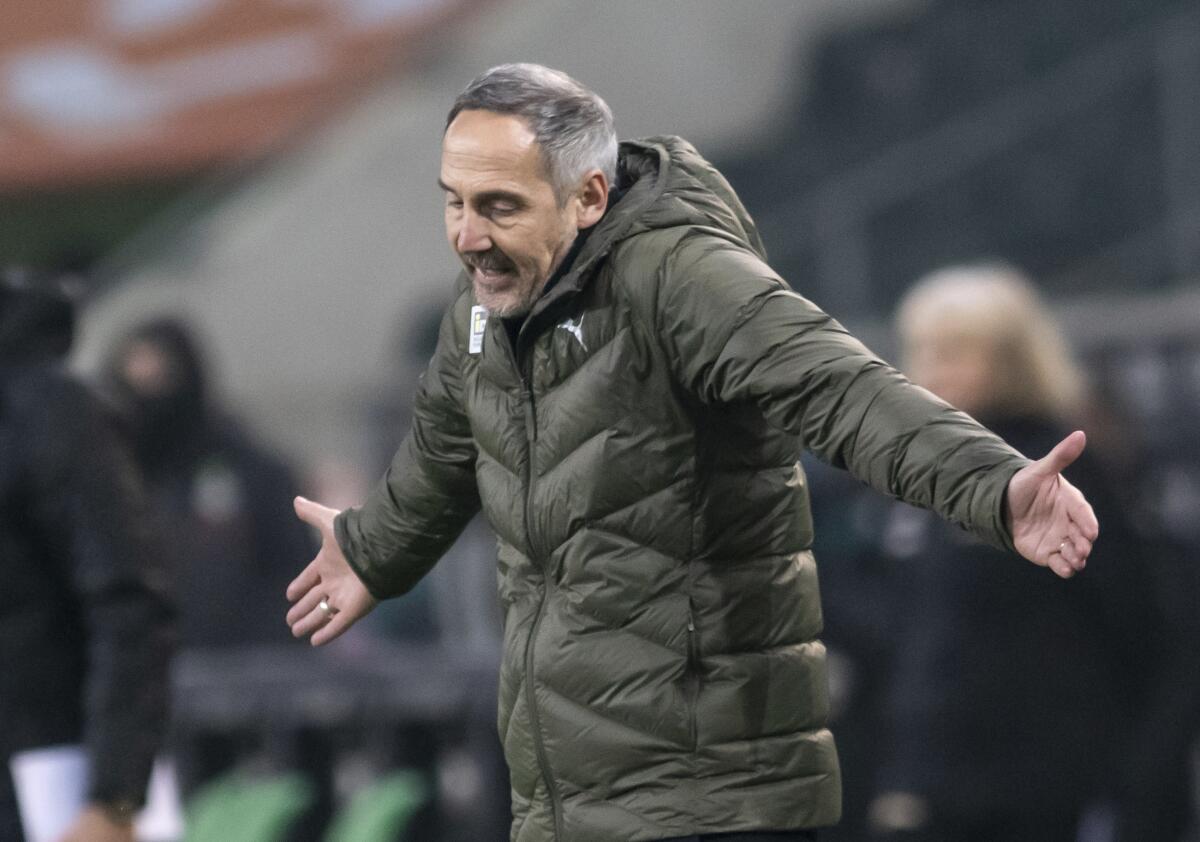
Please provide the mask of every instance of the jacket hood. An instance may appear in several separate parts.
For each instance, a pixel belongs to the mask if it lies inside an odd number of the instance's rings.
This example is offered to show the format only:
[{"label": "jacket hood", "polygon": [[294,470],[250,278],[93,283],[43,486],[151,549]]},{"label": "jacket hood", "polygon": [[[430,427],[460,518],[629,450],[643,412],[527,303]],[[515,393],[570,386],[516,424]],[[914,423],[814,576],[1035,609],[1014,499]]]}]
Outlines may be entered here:
[{"label": "jacket hood", "polygon": [[576,262],[575,271],[582,273],[621,240],[652,230],[686,226],[699,226],[715,230],[747,246],[765,260],[766,252],[756,226],[728,181],[684,139],[673,135],[621,142],[619,154],[619,177],[625,192],[599,223]]},{"label": "jacket hood", "polygon": [[66,295],[53,289],[40,286],[24,285],[0,279],[0,364],[46,357],[61,357],[69,351],[74,331],[74,313],[72,303]]},{"label": "jacket hood", "polygon": [[[619,149],[618,172],[622,193],[597,224],[566,276],[536,302],[529,319],[537,318],[584,285],[592,267],[622,241],[646,232],[683,226],[706,229],[746,246],[765,261],[766,252],[756,226],[728,181],[685,140],[674,135],[622,142]],[[464,274],[461,283],[468,284]]]},{"label": "jacket hood", "polygon": [[131,347],[140,344],[151,346],[161,354],[168,369],[172,374],[170,387],[161,396],[188,406],[188,412],[203,414],[207,405],[208,387],[205,362],[200,343],[185,321],[173,316],[163,316],[149,320],[130,329],[110,350],[104,366],[106,381],[122,400],[135,402],[142,397],[122,372]]}]

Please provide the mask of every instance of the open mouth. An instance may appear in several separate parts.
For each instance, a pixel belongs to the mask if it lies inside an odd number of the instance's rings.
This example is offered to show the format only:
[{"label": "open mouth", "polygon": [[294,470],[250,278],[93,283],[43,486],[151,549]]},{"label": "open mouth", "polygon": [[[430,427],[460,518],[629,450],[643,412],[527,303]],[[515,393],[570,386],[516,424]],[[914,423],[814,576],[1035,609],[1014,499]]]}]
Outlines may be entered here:
[{"label": "open mouth", "polygon": [[509,271],[497,269],[490,269],[477,266],[472,268],[472,277],[475,282],[490,287],[502,285],[506,283],[512,274]]},{"label": "open mouth", "polygon": [[499,259],[495,256],[489,255],[483,259],[467,261],[467,265],[473,281],[477,284],[490,288],[504,286],[511,281],[514,273],[514,267],[508,261]]}]

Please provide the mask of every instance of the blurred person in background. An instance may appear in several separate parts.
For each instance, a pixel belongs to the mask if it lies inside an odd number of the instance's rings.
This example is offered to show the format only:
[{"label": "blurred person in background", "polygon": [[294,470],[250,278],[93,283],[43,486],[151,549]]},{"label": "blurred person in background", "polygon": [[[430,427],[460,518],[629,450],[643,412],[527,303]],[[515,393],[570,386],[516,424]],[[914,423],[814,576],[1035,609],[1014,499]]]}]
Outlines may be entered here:
[{"label": "blurred person in background", "polygon": [[19,796],[28,842],[132,842],[134,812],[143,804],[153,758],[163,739],[169,700],[168,663],[174,644],[174,623],[159,540],[151,532],[141,480],[106,408],[60,365],[72,341],[74,319],[70,301],[47,284],[31,285],[11,271],[0,282],[0,574],[4,582],[0,604],[0,834],[4,842],[23,839],[15,796]]},{"label": "blurred person in background", "polygon": [[138,464],[144,473],[172,547],[178,552],[181,644],[188,649],[295,643],[264,606],[277,599],[292,575],[291,559],[314,550],[307,528],[287,516],[299,487],[290,469],[277,457],[256,443],[247,431],[215,402],[205,361],[193,332],[181,319],[163,317],[137,325],[117,341],[107,363],[106,385],[123,413]]},{"label": "blurred person in background", "polygon": [[[878,517],[877,552],[891,604],[893,642],[886,707],[887,734],[877,752],[880,791],[870,810],[877,839],[934,842],[1074,842],[1087,806],[1115,797],[1127,840],[1178,840],[1177,818],[1132,830],[1130,811],[1141,812],[1127,784],[1157,762],[1167,766],[1149,774],[1175,794],[1188,777],[1179,750],[1188,744],[1183,723],[1147,742],[1164,724],[1152,708],[1155,683],[1196,682],[1171,670],[1172,639],[1155,590],[1156,575],[1171,549],[1129,523],[1099,460],[1087,452],[1066,473],[1089,496],[1104,530],[1087,575],[1067,582],[1043,576],[924,512],[896,502]],[[1024,453],[1041,453],[1080,420],[1084,405],[1084,379],[1070,358],[1062,334],[1026,277],[1004,265],[950,267],[919,281],[900,303],[897,322],[908,373],[914,381],[970,414]],[[1171,800],[1160,792],[1159,807]]]},{"label": "blurred person in background", "polygon": [[[178,318],[159,317],[137,325],[116,341],[106,364],[105,385],[122,414],[136,459],[151,492],[153,508],[175,556],[181,647],[186,651],[237,654],[250,647],[295,645],[269,606],[277,603],[292,574],[292,559],[314,551],[310,530],[289,515],[298,487],[288,466],[253,440],[244,428],[216,403],[202,352],[191,328]],[[199,732],[194,729],[174,748],[181,788],[185,792],[261,750],[256,735],[237,732]]]},{"label": "blurred person in background", "polygon": [[384,477],[362,507],[341,512],[298,498],[296,513],[321,531],[323,548],[290,586],[292,632],[324,645],[386,599],[411,590],[481,508],[499,538],[499,589],[506,620],[498,721],[511,776],[515,842],[586,840],[804,840],[838,819],[841,787],[827,710],[822,624],[800,443],[884,492],[934,509],[989,541],[1068,578],[1083,568],[1098,528],[1086,500],[1059,473],[1085,446],[1081,433],[1068,437],[1032,463],[964,415],[907,382],[815,306],[795,293],[768,267],[754,224],[724,178],[679,137],[617,143],[608,105],[565,74],[532,64],[495,67],[468,85],[450,110],[443,135],[441,178],[448,240],[464,267],[414,404],[413,426]]}]

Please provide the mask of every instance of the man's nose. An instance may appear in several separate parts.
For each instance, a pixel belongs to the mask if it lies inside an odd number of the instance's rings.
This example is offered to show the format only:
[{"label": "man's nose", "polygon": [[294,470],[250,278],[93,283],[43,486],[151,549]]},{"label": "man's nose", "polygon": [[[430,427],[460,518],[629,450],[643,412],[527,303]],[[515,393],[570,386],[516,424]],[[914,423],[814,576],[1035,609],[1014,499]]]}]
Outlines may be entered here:
[{"label": "man's nose", "polygon": [[457,250],[461,253],[486,251],[493,246],[487,231],[486,221],[478,215],[468,211],[463,215],[456,239]]}]

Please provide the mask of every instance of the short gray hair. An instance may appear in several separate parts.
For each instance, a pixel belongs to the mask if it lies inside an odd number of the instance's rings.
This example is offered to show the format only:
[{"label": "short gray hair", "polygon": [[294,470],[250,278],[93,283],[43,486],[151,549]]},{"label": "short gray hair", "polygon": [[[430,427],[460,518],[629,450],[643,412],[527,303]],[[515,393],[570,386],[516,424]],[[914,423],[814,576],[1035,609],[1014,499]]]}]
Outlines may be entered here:
[{"label": "short gray hair", "polygon": [[618,144],[611,110],[602,98],[563,72],[532,63],[511,63],[493,67],[472,81],[455,100],[446,120],[446,129],[462,110],[480,110],[524,118],[540,147],[543,166],[560,203],[564,202],[589,170],[600,168],[612,186],[616,184]]}]

